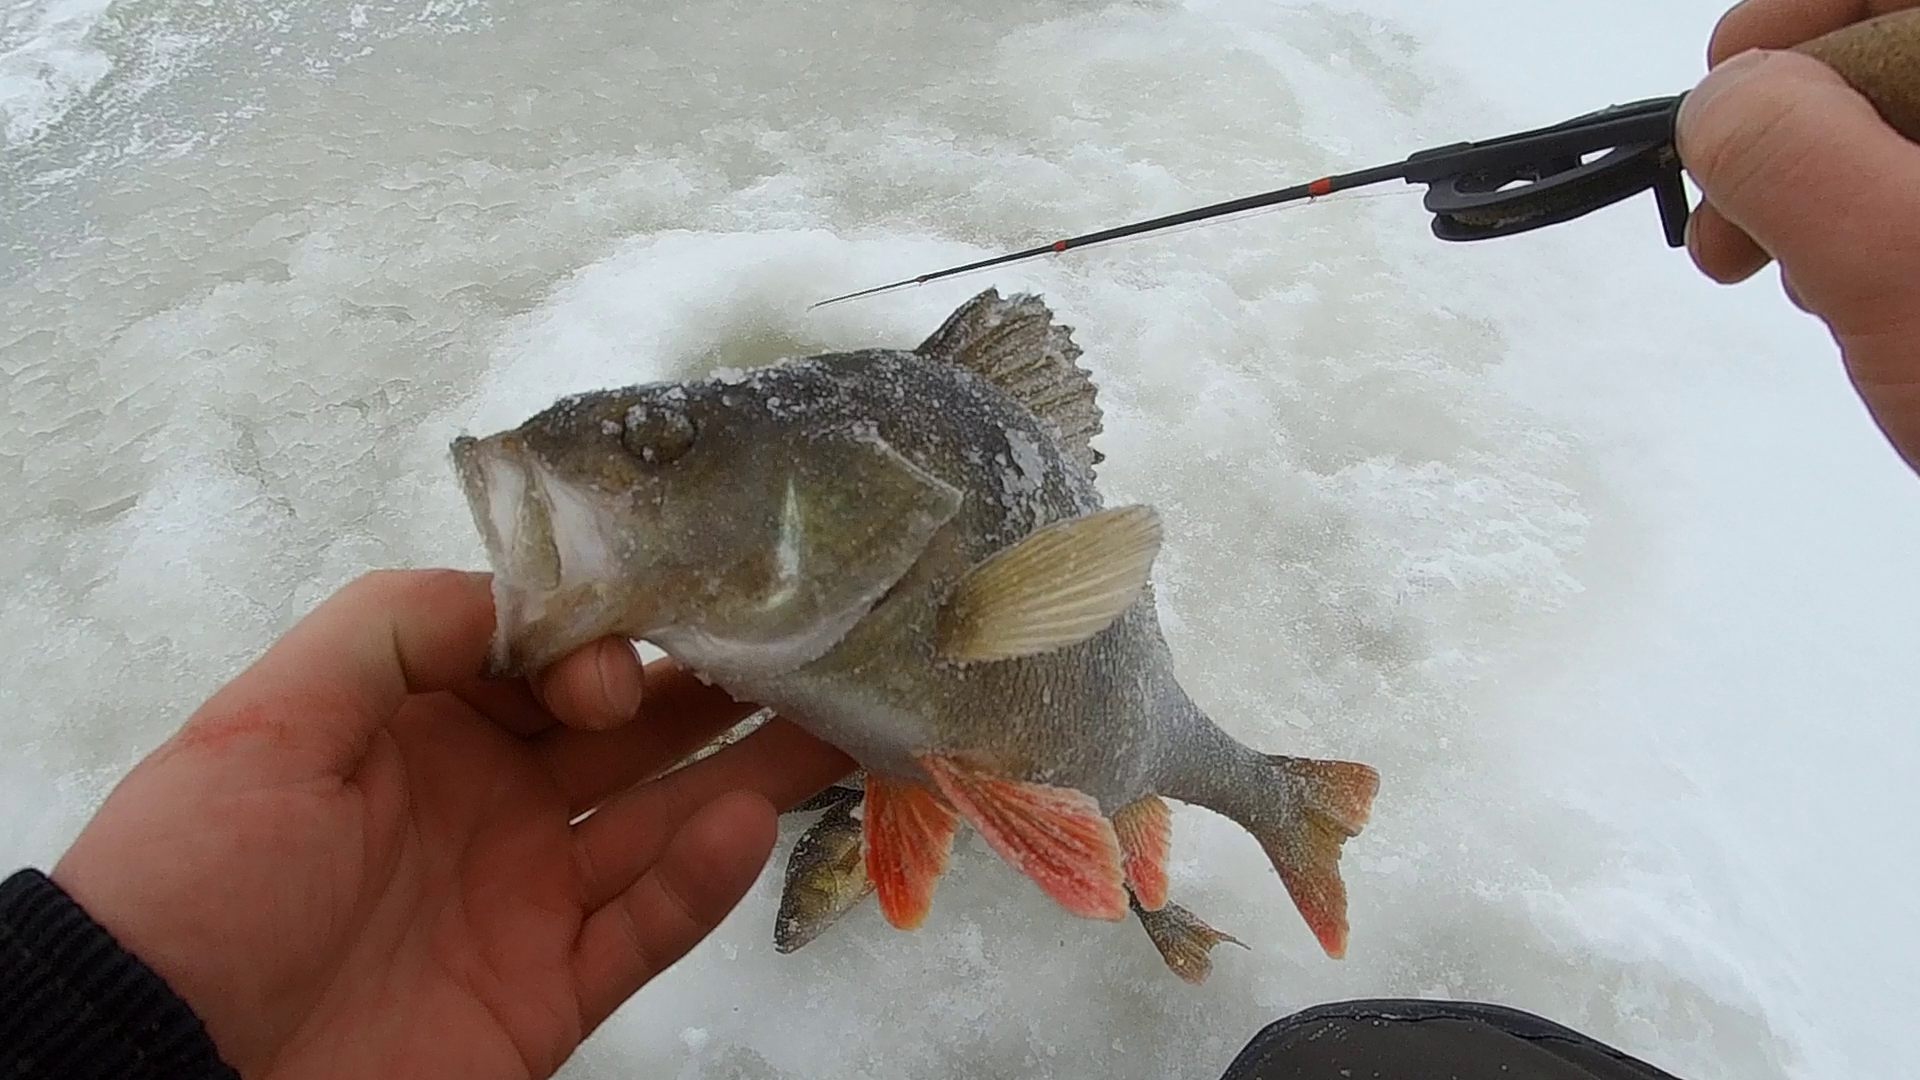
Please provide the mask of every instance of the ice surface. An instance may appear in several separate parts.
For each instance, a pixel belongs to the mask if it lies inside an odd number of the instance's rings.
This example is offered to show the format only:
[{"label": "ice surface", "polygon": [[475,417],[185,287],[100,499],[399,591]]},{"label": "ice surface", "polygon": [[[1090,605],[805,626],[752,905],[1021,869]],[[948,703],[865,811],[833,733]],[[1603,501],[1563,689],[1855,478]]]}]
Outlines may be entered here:
[{"label": "ice surface", "polygon": [[1651,205],[1639,200],[1558,230],[1469,248],[1432,241],[1412,189],[1294,209],[808,312],[820,297],[1051,238],[1685,87],[1719,0],[1432,5],[1390,0],[1304,4],[754,2],[299,6],[123,0],[113,7],[13,6],[5,33],[68,18],[68,52],[112,67],[0,153],[0,540],[4,849],[13,862],[50,863],[112,780],[283,626],[368,566],[483,562],[445,452],[452,435],[509,426],[563,393],[859,346],[912,347],[977,288],[1040,289],[1085,349],[1106,416],[1101,473],[1109,500],[1154,502],[1166,523],[1157,590],[1184,683],[1220,721],[1255,746],[1368,761],[1384,774],[1373,825],[1347,848],[1353,939],[1347,961],[1323,959],[1249,836],[1199,809],[1176,812],[1172,897],[1254,949],[1224,951],[1204,989],[1174,980],[1135,927],[1071,921],[969,837],[919,934],[893,933],[869,904],[792,957],[772,949],[780,859],[717,936],[619,1013],[568,1068],[569,1077],[1214,1076],[1258,1026],[1291,1009],[1344,995],[1421,994],[1501,999],[1579,1026],[1690,1078],[1920,1075],[1909,1023],[1920,1010],[1914,786],[1920,486],[1877,440],[1818,330],[1764,281],[1720,291],[1662,246]]},{"label": "ice surface", "polygon": [[17,148],[61,118],[76,102],[95,87],[112,68],[110,58],[86,41],[108,8],[110,0],[57,0],[45,4],[22,0],[11,0],[0,12],[0,147]]}]

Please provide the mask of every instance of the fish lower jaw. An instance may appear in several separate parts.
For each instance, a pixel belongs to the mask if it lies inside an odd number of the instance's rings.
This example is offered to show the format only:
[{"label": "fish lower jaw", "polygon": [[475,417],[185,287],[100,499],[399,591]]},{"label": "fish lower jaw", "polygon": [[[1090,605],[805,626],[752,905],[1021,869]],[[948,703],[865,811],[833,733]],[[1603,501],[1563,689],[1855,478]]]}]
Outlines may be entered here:
[{"label": "fish lower jaw", "polygon": [[497,624],[490,648],[489,672],[496,677],[530,675],[588,643],[620,632],[624,614],[605,588],[593,582],[562,589],[525,589],[510,577],[496,572],[492,586]]},{"label": "fish lower jaw", "polygon": [[596,639],[618,631],[630,613],[616,587],[620,563],[611,541],[606,511],[586,492],[563,481],[509,436],[495,436],[482,440],[462,438],[452,445],[455,468],[492,569],[496,628],[490,652],[490,667],[495,675],[527,674]]}]

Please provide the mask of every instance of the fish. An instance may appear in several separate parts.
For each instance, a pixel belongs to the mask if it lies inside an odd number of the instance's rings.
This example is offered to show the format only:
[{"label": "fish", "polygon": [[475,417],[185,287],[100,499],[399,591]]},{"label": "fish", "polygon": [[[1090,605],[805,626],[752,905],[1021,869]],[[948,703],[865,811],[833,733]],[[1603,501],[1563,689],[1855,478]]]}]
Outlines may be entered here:
[{"label": "fish", "polygon": [[846,753],[862,768],[862,864],[886,921],[903,931],[922,925],[962,822],[1068,915],[1112,921],[1165,907],[1171,799],[1222,814],[1253,835],[1324,953],[1343,957],[1349,932],[1341,850],[1367,824],[1380,776],[1367,764],[1258,752],[1221,729],[1183,690],[1156,611],[1150,573],[1164,538],[1158,513],[1148,504],[1106,505],[1095,478],[1103,416],[1079,347],[1039,296],[988,289],[959,307],[917,347],[861,349],[565,396],[511,429],[452,441],[453,466],[491,565],[496,618],[488,670],[523,676],[604,635],[648,641],[736,698],[769,708]]},{"label": "fish", "polygon": [[777,953],[789,954],[807,945],[873,892],[873,884],[865,872],[860,788],[837,784],[789,812],[825,809],[825,813],[803,833],[789,854],[782,892],[775,916],[773,937]]},{"label": "fish", "polygon": [[[790,853],[785,871],[783,889],[775,919],[774,938],[776,951],[787,955],[811,943],[871,894],[874,888],[865,873],[858,811],[863,797],[859,784],[841,781],[788,812],[826,811],[805,831]],[[1158,910],[1147,911],[1130,892],[1129,906],[1164,962],[1175,975],[1193,985],[1203,984],[1212,972],[1211,950],[1224,942],[1247,948],[1245,943],[1208,925],[1202,918],[1171,900]]]}]

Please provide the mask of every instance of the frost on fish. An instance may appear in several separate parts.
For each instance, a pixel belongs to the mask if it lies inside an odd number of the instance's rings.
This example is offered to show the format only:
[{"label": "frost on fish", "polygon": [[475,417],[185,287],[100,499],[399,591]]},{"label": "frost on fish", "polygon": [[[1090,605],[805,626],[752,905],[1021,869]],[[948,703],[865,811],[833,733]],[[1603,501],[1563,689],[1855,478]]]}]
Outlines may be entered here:
[{"label": "frost on fish", "polygon": [[[496,573],[499,616],[494,666],[501,672],[529,672],[604,633],[650,640],[738,697],[770,707],[850,754],[865,770],[859,866],[890,923],[909,929],[925,918],[957,829],[966,825],[1067,912],[1105,920],[1164,909],[1165,797],[1206,806],[1241,824],[1260,843],[1323,949],[1337,957],[1346,947],[1345,893],[1337,869],[1341,846],[1365,824],[1378,779],[1368,766],[1259,754],[1217,728],[1178,686],[1148,581],[1163,536],[1151,507],[1105,507],[1094,482],[1101,414],[1078,348],[1038,298],[985,292],[960,308],[915,350],[870,349],[566,398],[513,430],[454,443],[456,466]],[[1160,919],[1179,955],[1191,958],[1192,925]]]},{"label": "frost on fish", "polygon": [[[861,857],[861,792],[857,781],[838,783],[789,812],[825,811],[801,836],[789,854],[774,929],[775,950],[790,954],[815,940],[874,892]],[[1211,950],[1226,942],[1246,947],[1238,939],[1217,930],[1189,910],[1169,901],[1148,908],[1134,895],[1128,905],[1169,970],[1181,979],[1197,985],[1204,982],[1212,970]]]}]

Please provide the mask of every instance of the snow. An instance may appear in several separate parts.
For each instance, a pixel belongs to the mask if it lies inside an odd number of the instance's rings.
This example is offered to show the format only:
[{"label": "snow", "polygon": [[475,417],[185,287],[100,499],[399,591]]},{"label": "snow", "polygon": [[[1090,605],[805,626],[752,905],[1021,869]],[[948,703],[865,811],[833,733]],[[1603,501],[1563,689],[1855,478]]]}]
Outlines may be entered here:
[{"label": "snow", "polygon": [[919,933],[890,931],[870,903],[790,957],[770,937],[790,822],[773,867],[716,937],[627,1005],[568,1065],[568,1077],[831,1077],[1042,1074],[1212,1079],[1264,1022],[1337,997],[1421,995],[1494,999],[1548,1014],[1691,1079],[1920,1074],[1908,1024],[1920,1010],[1920,871],[1902,855],[1920,810],[1913,654],[1920,641],[1920,487],[1871,429],[1821,328],[1782,299],[1774,276],[1721,290],[1665,247],[1647,198],[1551,231],[1475,246],[1433,241],[1412,188],[1342,198],[809,311],[820,298],[1043,241],[1682,89],[1695,79],[1719,0],[1424,5],[1405,0],[1123,2],[546,4],[147,7],[23,0],[0,23],[0,76],[6,118],[0,165],[0,532],[4,851],[13,864],[50,864],[115,778],[300,612],[367,567],[484,562],[445,452],[452,436],[510,425],[567,392],[738,369],[830,349],[915,345],[978,288],[1041,291],[1084,348],[1106,414],[1101,482],[1109,500],[1154,503],[1166,526],[1156,588],[1183,683],[1222,724],[1257,747],[1366,761],[1384,775],[1373,824],[1346,849],[1353,935],[1347,960],[1321,957],[1250,837],[1198,808],[1176,811],[1172,896],[1253,950],[1222,950],[1203,989],[1178,982],[1133,925],[1072,921],[968,837]]}]

